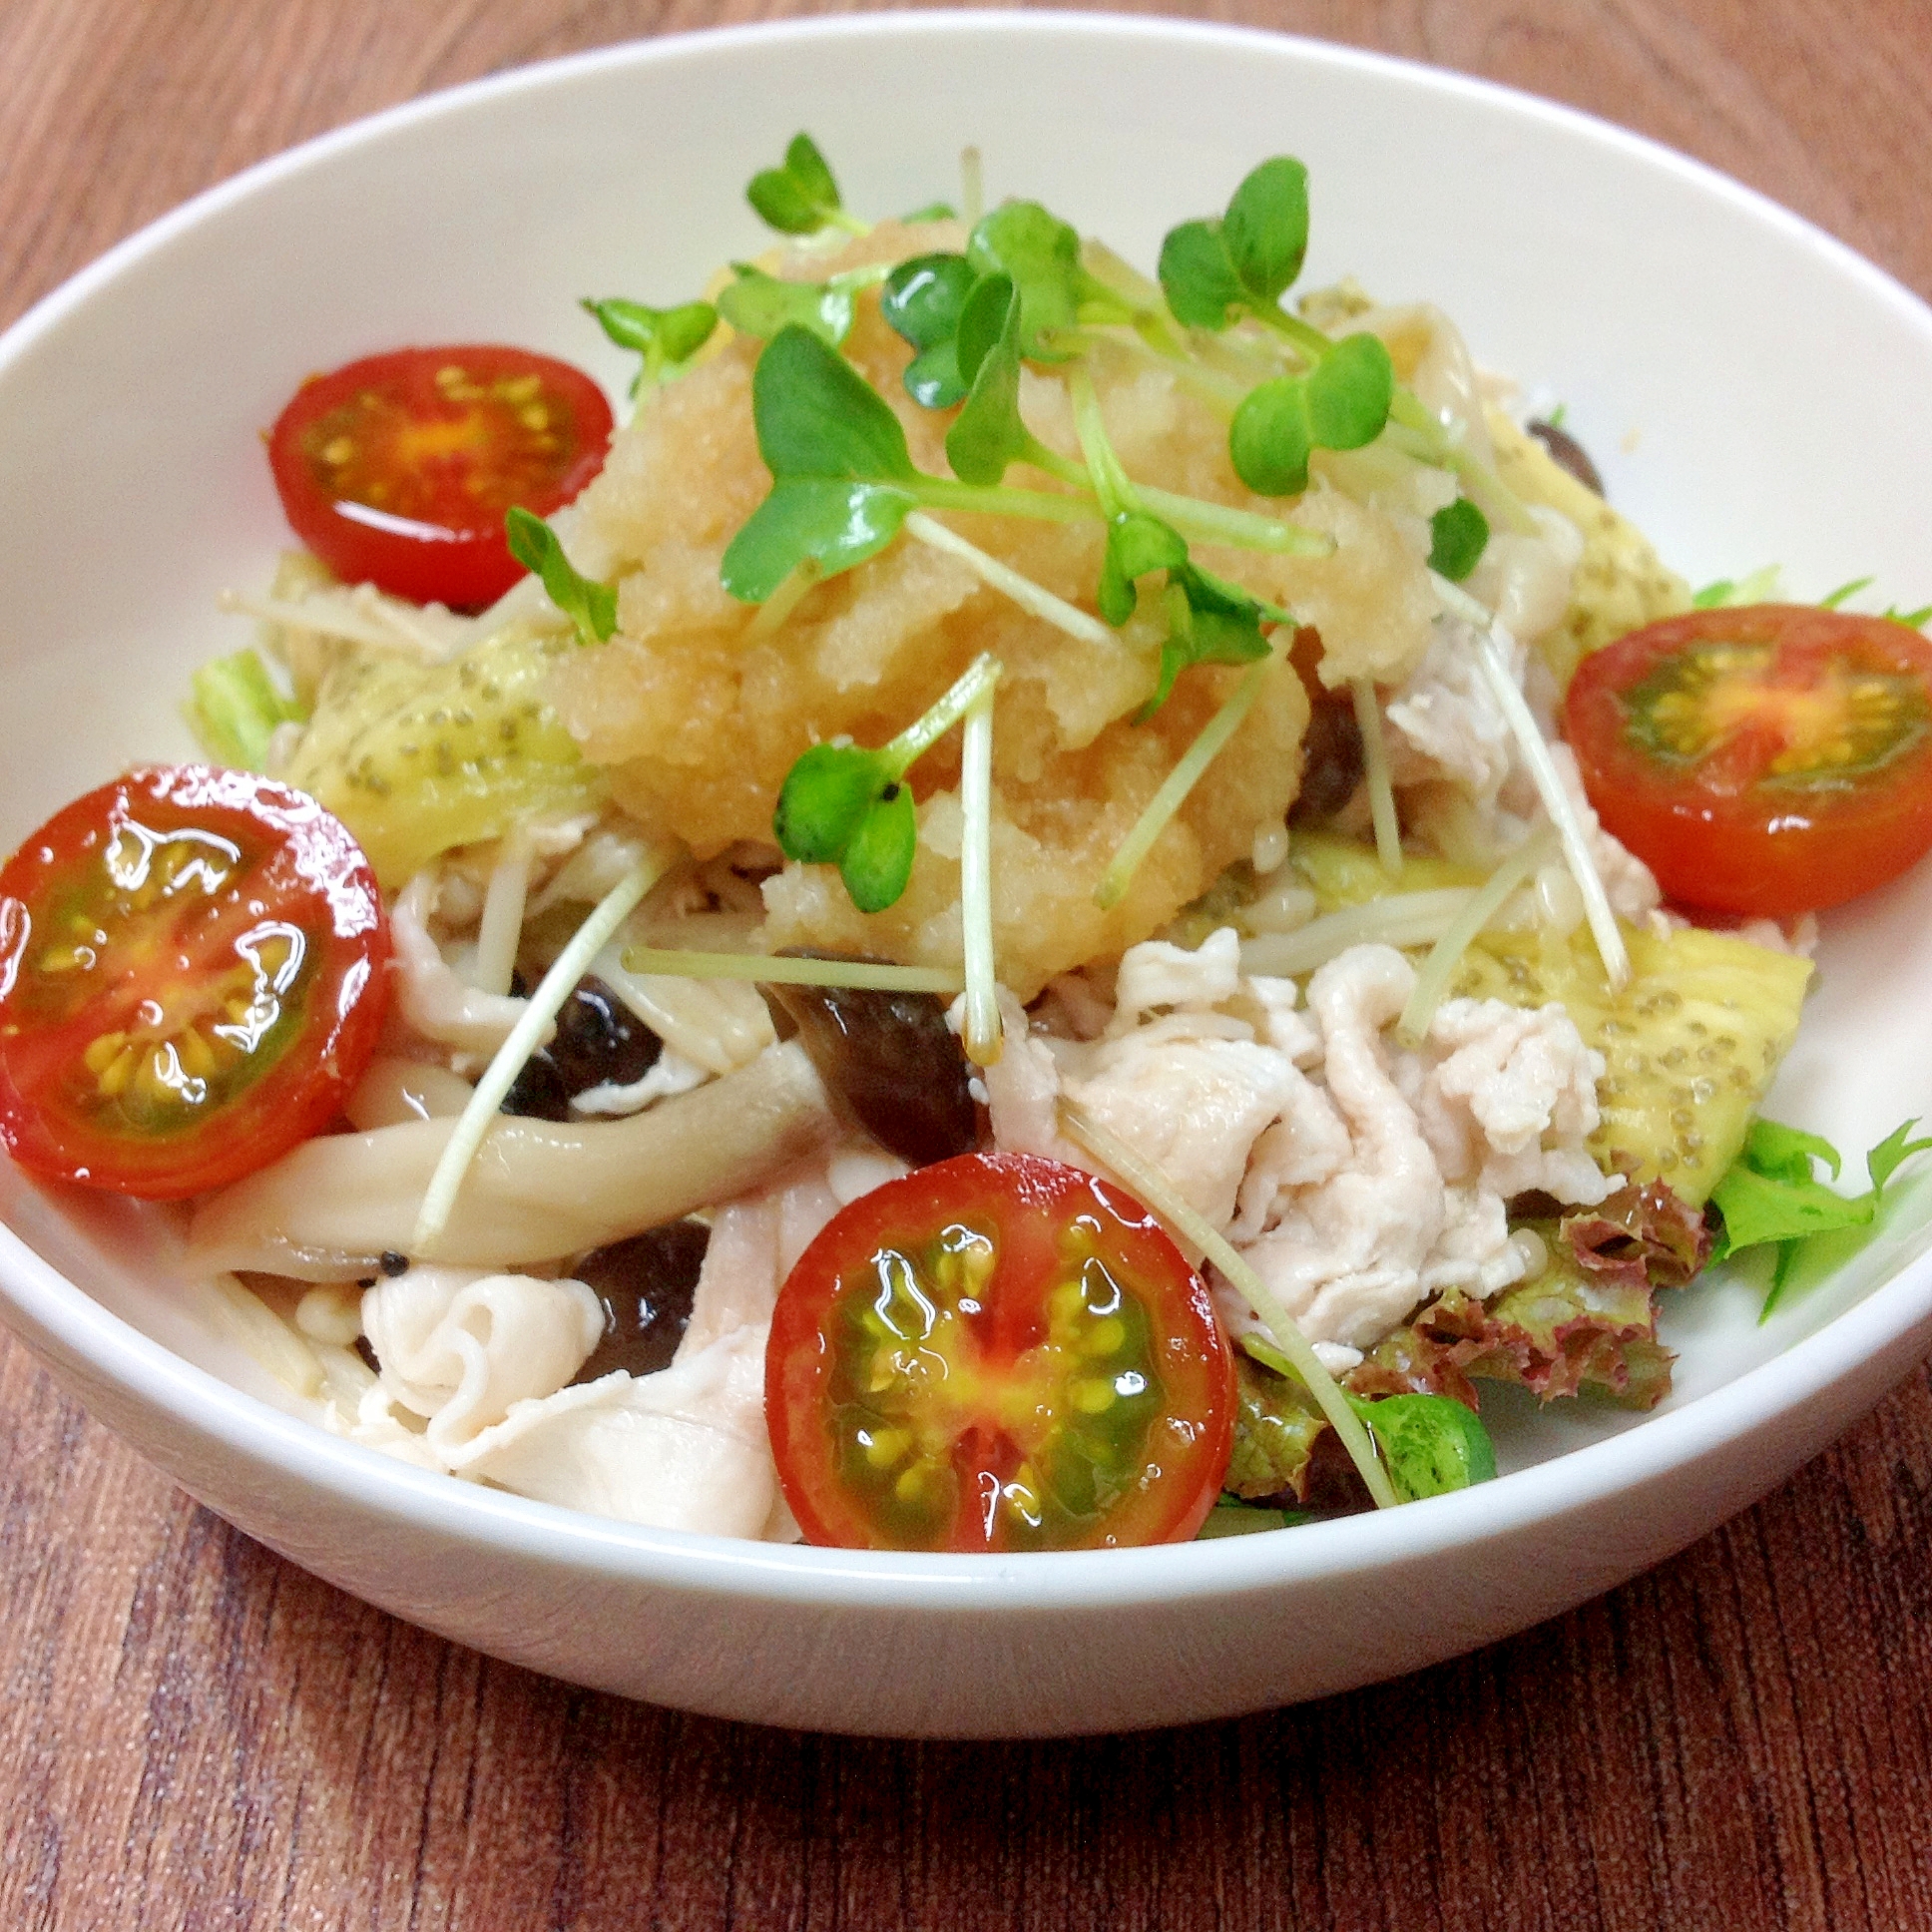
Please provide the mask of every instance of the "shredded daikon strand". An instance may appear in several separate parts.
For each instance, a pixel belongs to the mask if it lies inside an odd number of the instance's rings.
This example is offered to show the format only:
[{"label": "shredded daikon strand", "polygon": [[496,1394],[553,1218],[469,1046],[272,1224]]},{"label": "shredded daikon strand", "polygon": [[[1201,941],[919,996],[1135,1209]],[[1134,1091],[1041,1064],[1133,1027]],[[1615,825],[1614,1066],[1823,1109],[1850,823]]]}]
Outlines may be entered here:
[{"label": "shredded daikon strand", "polygon": [[1477,887],[1451,887],[1393,895],[1351,906],[1317,918],[1294,931],[1243,938],[1240,945],[1241,969],[1245,974],[1294,978],[1312,971],[1357,943],[1382,943],[1401,948],[1434,943],[1448,932],[1476,894]]},{"label": "shredded daikon strand", "polygon": [[589,964],[672,862],[668,853],[650,853],[599,902],[551,966],[512,1031],[493,1058],[456,1125],[430,1178],[411,1238],[410,1254],[425,1257],[444,1228],[464,1177],[516,1079],[540,1044]]},{"label": "shredded daikon strand", "polygon": [[983,1068],[996,1065],[1002,1054],[1002,1023],[998,1003],[992,912],[991,838],[993,697],[997,670],[968,710],[964,719],[960,794],[963,822],[961,854],[961,909],[964,943],[965,1016],[963,1039],[966,1056]]},{"label": "shredded daikon strand", "polygon": [[1116,645],[1116,635],[1097,618],[1073,606],[974,545],[923,511],[911,511],[904,519],[903,529],[916,539],[967,564],[982,581],[1030,613],[1080,642],[1101,645]]},{"label": "shredded daikon strand", "polygon": [[1396,1025],[1396,1035],[1405,1046],[1419,1047],[1463,954],[1509,897],[1544,862],[1554,843],[1554,834],[1548,831],[1527,840],[1499,864],[1487,881],[1473,892],[1466,906],[1439,939],[1419,970],[1410,996]]},{"label": "shredded daikon strand", "polygon": [[1111,860],[1095,892],[1095,903],[1103,910],[1111,909],[1124,897],[1136,871],[1205,771],[1242,723],[1257,695],[1266,663],[1253,664],[1200,733],[1157,790]]},{"label": "shredded daikon strand", "polygon": [[1065,1131],[1136,1193],[1140,1199],[1218,1269],[1265,1325],[1270,1337],[1312,1395],[1349,1454],[1378,1508],[1394,1507],[1399,1501],[1365,1426],[1296,1323],[1263,1280],[1222,1235],[1187,1202],[1166,1175],[1109,1132],[1077,1105],[1063,1099],[1059,1110]]},{"label": "shredded daikon strand", "polygon": [[1377,852],[1383,870],[1392,875],[1399,873],[1404,859],[1380,710],[1373,683],[1365,678],[1351,681],[1350,688],[1363,757],[1364,776],[1367,783]]},{"label": "shredded daikon strand", "polygon": [[314,608],[305,600],[284,599],[229,590],[219,596],[217,605],[224,613],[251,616],[258,620],[378,649],[393,650],[400,644],[413,644],[413,638],[400,638],[388,624],[351,613],[344,600],[330,600],[325,606],[318,600]]},{"label": "shredded daikon strand", "polygon": [[1446,607],[1477,629],[1476,662],[1521,751],[1538,794],[1561,840],[1565,859],[1578,886],[1611,990],[1620,991],[1632,975],[1628,953],[1605,887],[1588,846],[1586,832],[1559,775],[1547,744],[1495,639],[1495,617],[1479,601],[1433,571],[1430,578]]}]

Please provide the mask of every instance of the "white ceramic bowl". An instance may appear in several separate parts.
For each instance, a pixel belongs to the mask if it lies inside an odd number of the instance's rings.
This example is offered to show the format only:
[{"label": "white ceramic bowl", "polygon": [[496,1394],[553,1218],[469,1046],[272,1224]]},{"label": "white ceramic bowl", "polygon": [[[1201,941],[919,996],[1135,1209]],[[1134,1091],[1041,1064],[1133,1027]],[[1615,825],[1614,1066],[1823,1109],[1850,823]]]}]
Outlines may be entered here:
[{"label": "white ceramic bowl", "polygon": [[[129,760],[187,750],[174,708],[194,665],[244,640],[215,606],[223,586],[260,583],[284,535],[256,436],[300,374],[408,340],[512,339],[578,359],[617,387],[626,370],[574,305],[581,294],[685,298],[721,259],[761,245],[740,188],[799,126],[818,135],[856,208],[895,211],[950,192],[958,150],[981,145],[990,195],[1033,194],[1146,263],[1175,220],[1215,210],[1255,159],[1288,149],[1310,164],[1316,217],[1309,283],[1351,271],[1388,296],[1437,298],[1462,322],[1481,360],[1561,396],[1619,500],[1693,579],[1780,561],[1799,596],[1869,570],[1899,600],[1930,596],[1932,314],[1889,279],[1801,222],[1695,165],[1577,115],[1465,80],[1325,46],[1175,23],[1045,15],[861,17],[657,42],[561,62],[409,105],[250,171],[131,240],[36,309],[0,342],[0,635],[10,754],[0,770],[0,847]],[[1703,1284],[1673,1304],[1679,1389],[1657,1415],[1503,1413],[1503,1480],[1382,1516],[1180,1548],[1007,1560],[846,1554],[641,1531],[422,1474],[306,1425],[167,1273],[171,1227],[158,1212],[45,1192],[0,1168],[0,1282],[6,1317],[92,1410],[225,1518],[341,1587],[461,1642],[579,1683],[734,1717],[875,1733],[1036,1734],[1182,1721],[1316,1695],[1418,1667],[1520,1629],[1633,1575],[1762,1494],[1864,1411],[1932,1345],[1932,1202],[1910,1190],[1878,1239],[1762,1328],[1747,1283]],[[1927,1104],[1932,867],[1826,921],[1822,982],[1775,1109],[1857,1151]]]}]

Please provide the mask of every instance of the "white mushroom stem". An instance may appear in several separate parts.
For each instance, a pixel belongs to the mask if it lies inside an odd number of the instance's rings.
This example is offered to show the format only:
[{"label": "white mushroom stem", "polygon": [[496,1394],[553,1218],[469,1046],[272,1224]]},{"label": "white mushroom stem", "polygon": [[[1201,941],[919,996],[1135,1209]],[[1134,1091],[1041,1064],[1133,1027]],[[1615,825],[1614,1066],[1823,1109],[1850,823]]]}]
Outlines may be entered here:
[{"label": "white mushroom stem", "polygon": [[[840,1129],[823,1086],[804,1050],[794,1041],[767,1048],[747,1066],[623,1120],[562,1124],[496,1115],[464,1176],[436,1258],[453,1265],[514,1269],[599,1247],[747,1192],[828,1142]],[[385,1253],[407,1253],[424,1190],[451,1141],[456,1122],[440,1118],[308,1141],[269,1167],[203,1202],[190,1227],[188,1266],[200,1271],[241,1268],[315,1280],[355,1279],[375,1274]]]}]

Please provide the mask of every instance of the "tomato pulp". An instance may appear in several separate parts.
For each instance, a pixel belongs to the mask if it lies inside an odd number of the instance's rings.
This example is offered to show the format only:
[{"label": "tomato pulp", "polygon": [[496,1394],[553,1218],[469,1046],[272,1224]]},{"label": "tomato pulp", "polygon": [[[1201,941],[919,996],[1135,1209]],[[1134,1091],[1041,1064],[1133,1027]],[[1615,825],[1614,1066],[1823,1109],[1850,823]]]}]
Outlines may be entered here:
[{"label": "tomato pulp", "polygon": [[392,350],[310,378],[298,388],[269,433],[269,457],[285,513],[294,532],[343,582],[370,582],[399,597],[475,610],[495,600],[524,573],[508,551],[503,519],[513,505],[543,517],[574,498],[602,466],[613,425],[609,404],[592,378],[556,359],[499,344]]},{"label": "tomato pulp", "polygon": [[784,1496],[809,1541],[849,1547],[977,1551],[1068,1549],[1186,1540],[1215,1501],[1232,1445],[1234,1366],[1205,1285],[1151,1214],[1119,1190],[1075,1168],[1029,1155],[965,1155],[918,1170],[851,1203],[819,1233],[788,1276],[778,1299],[766,1355],[766,1412]]},{"label": "tomato pulp", "polygon": [[1566,696],[1564,732],[1576,752],[1588,794],[1606,827],[1651,866],[1667,896],[1683,903],[1753,916],[1782,916],[1837,904],[1894,878],[1932,846],[1932,642],[1892,621],[1806,606],[1770,605],[1696,611],[1649,626],[1585,658]]},{"label": "tomato pulp", "polygon": [[327,1124],[373,1055],[387,1002],[388,929],[374,876],[347,829],[305,795],[250,773],[193,766],[141,768],[65,807],[0,867],[0,1142],[29,1171],[150,1199],[176,1199],[223,1185],[264,1165]]}]

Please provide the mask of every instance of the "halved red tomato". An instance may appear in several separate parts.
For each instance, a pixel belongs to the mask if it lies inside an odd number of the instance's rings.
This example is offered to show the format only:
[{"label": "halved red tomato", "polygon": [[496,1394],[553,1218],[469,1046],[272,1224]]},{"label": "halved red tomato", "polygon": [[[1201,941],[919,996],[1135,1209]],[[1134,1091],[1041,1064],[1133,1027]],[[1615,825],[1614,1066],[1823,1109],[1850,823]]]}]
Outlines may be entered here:
[{"label": "halved red tomato", "polygon": [[1047,1550],[1143,1544],[1191,1538],[1215,1500],[1232,1446],[1234,1366],[1205,1285],[1151,1213],[1117,1189],[1077,1169],[1030,1155],[956,1156],[885,1185],[842,1208],[805,1251],[781,1288],[766,1354],[766,1413],[784,1497],[810,1542],[848,1547],[972,1551]]},{"label": "halved red tomato", "polygon": [[367,582],[408,599],[474,610],[494,601],[524,573],[508,551],[503,519],[513,505],[543,516],[572,500],[602,466],[614,419],[598,384],[570,364],[503,344],[442,347],[407,348],[372,356],[306,380],[284,408],[269,436],[270,461],[285,515],[305,544],[344,582]]},{"label": "halved red tomato", "polygon": [[1588,793],[1605,826],[1651,866],[1668,897],[1687,904],[1753,916],[1780,916],[1834,905],[1892,879],[1932,847],[1932,641],[1896,622],[1807,606],[1766,605],[1696,611],[1643,628],[1583,660],[1566,697],[1564,732],[1577,754]]},{"label": "halved red tomato", "polygon": [[45,824],[0,869],[0,1142],[29,1171],[149,1199],[175,1199],[217,1187],[263,1166],[328,1123],[372,1056],[387,1005],[388,930],[374,876],[348,830],[305,795],[251,773],[194,765],[138,769],[72,803]]}]

